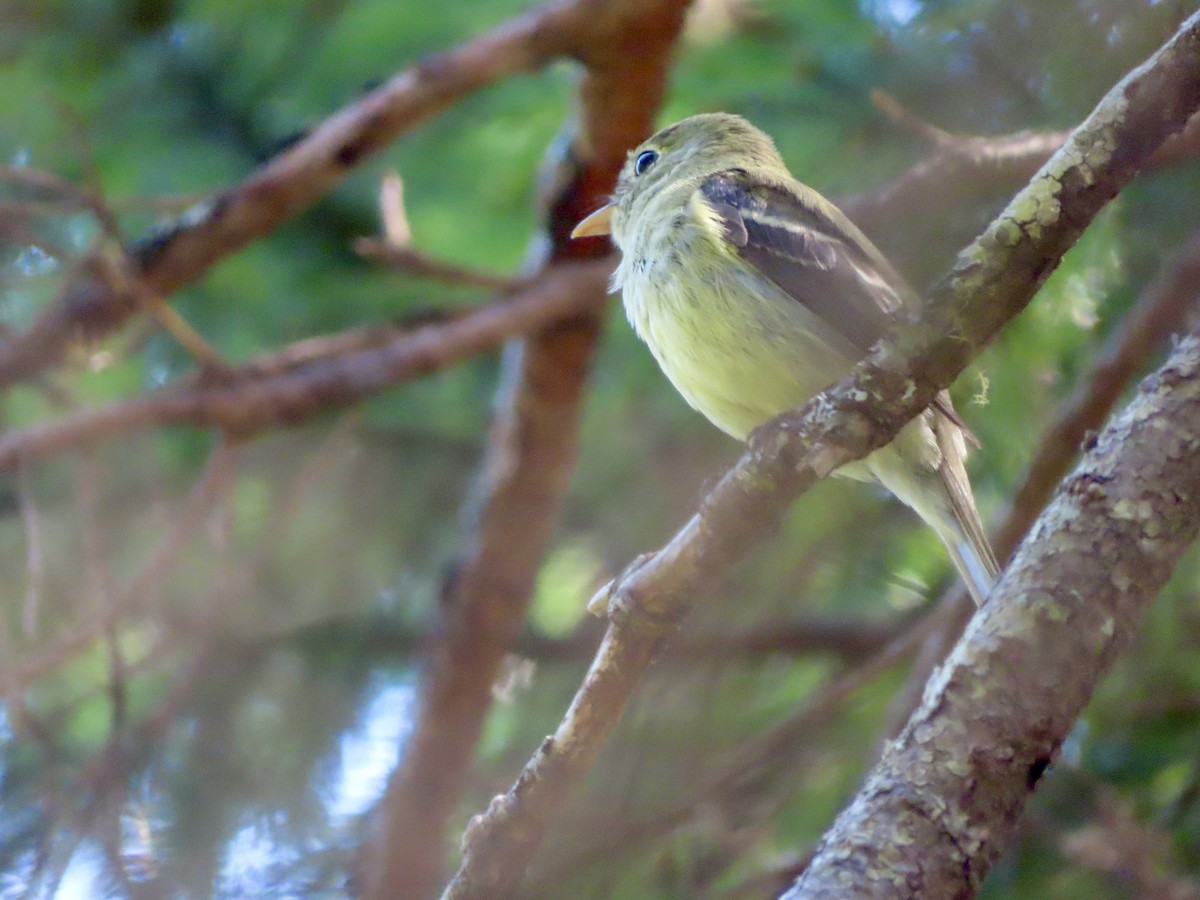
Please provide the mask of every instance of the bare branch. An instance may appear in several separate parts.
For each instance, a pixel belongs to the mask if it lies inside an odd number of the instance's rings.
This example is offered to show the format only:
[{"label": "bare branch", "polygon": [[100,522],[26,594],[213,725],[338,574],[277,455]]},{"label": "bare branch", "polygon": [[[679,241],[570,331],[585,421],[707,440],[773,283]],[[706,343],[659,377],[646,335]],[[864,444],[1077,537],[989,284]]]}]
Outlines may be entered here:
[{"label": "bare branch", "polygon": [[[463,556],[443,590],[444,625],[429,652],[414,728],[383,802],[382,829],[368,898],[428,897],[442,880],[446,826],[455,810],[501,667],[522,627],[536,574],[549,542],[576,455],[582,394],[602,320],[594,312],[537,332],[509,353],[486,454],[468,513]],[[669,53],[682,26],[688,0],[610,0],[592,11],[600,17],[588,27],[589,66],[580,88],[581,113],[578,133],[554,147],[554,178],[543,179],[556,193],[544,198],[549,262],[607,254],[607,247],[569,241],[569,232],[612,186],[627,149],[650,133],[665,84]]]},{"label": "bare branch", "polygon": [[528,284],[528,279],[514,278],[477,271],[430,257],[415,246],[405,207],[403,182],[398,173],[388,172],[382,180],[379,193],[383,238],[359,238],[354,243],[354,251],[364,257],[386,265],[397,271],[450,283],[512,293]]},{"label": "bare branch", "polygon": [[1118,84],[977,241],[961,253],[956,267],[934,292],[919,319],[856,368],[855,373],[796,412],[785,414],[757,431],[749,451],[709,494],[702,508],[662,551],[636,562],[604,591],[612,621],[589,673],[554,735],[544,741],[511,790],[474,820],[464,839],[464,863],[444,897],[505,897],[572,789],[588,769],[659,647],[708,582],[777,521],[792,500],[837,467],[882,446],[960,372],[997,330],[1027,305],[1050,272],[1096,214],[1137,173],[1167,136],[1182,129],[1200,104],[1200,16],[1193,16],[1167,45]]},{"label": "bare branch", "polygon": [[[607,58],[614,63],[637,47],[638,39],[623,46],[593,42],[593,36],[610,33],[622,16],[622,5],[603,0],[565,0],[514,19],[461,46],[434,56],[400,73],[325,120],[309,134],[239,184],[216,193],[137,246],[133,252],[136,273],[146,291],[161,298],[202,276],[214,263],[269,232],[303,210],[340,182],[348,172],[400,135],[473,92],[507,76],[532,70],[563,56]],[[72,284],[63,297],[42,313],[29,330],[0,347],[0,388],[59,361],[69,344],[80,337],[93,338],[111,331],[140,310],[136,297],[101,280],[83,278]]]},{"label": "bare branch", "polygon": [[364,237],[356,240],[353,246],[355,252],[367,259],[384,264],[397,271],[448,283],[499,291],[516,291],[528,282],[523,279],[482,272],[436,259],[411,246],[397,245],[385,240]]},{"label": "bare branch", "polygon": [[907,109],[892,95],[880,89],[875,89],[870,94],[872,104],[896,126],[917,136],[938,147],[953,147],[969,140],[969,138],[952,134],[922,119]]},{"label": "bare branch", "polygon": [[[907,621],[883,623],[816,619],[776,624],[744,633],[685,633],[667,649],[659,664],[668,667],[710,666],[715,662],[755,662],[774,656],[829,656],[851,664],[872,660],[910,628]],[[410,627],[385,617],[365,621],[360,617],[329,617],[298,623],[288,620],[277,629],[258,634],[251,642],[259,648],[277,644],[326,646],[343,644],[371,657],[407,661],[431,638],[427,630]],[[603,633],[600,623],[590,619],[567,637],[551,637],[536,633],[521,633],[511,646],[512,652],[537,663],[578,663],[593,656]]]},{"label": "bare branch", "polygon": [[609,263],[602,262],[555,267],[517,296],[505,302],[489,305],[462,319],[407,332],[378,348],[357,350],[247,382],[179,390],[164,390],[95,410],[81,412],[0,437],[0,470],[145,426],[178,424],[220,428],[245,436],[273,426],[294,424],[321,411],[349,405],[402,381],[439,369],[544,324],[603,305]]},{"label": "bare branch", "polygon": [[404,192],[403,181],[397,172],[389,172],[382,179],[380,189],[380,209],[385,239],[388,244],[394,247],[409,247],[412,243],[412,234],[404,202]]}]

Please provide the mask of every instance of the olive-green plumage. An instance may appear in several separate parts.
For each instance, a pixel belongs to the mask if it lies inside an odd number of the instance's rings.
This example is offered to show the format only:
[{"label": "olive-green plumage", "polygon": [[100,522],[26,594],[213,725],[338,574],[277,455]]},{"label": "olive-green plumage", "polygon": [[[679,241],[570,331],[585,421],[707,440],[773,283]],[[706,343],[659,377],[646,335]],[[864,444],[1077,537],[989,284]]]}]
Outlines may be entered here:
[{"label": "olive-green plumage", "polygon": [[[917,302],[913,292],[865,236],[835,206],[791,176],[770,138],[741,118],[723,113],[690,117],[657,133],[629,155],[609,207],[581,223],[576,234],[600,234],[609,229],[623,256],[613,278],[613,288],[621,290],[629,319],[683,398],[725,432],[739,439],[775,415],[802,404],[845,374],[887,330],[894,315]],[[964,466],[964,432],[944,392],[932,408],[906,427],[892,443],[863,460],[843,467],[838,474],[881,482],[936,530],[978,603],[982,603],[998,568],[979,519]]]}]

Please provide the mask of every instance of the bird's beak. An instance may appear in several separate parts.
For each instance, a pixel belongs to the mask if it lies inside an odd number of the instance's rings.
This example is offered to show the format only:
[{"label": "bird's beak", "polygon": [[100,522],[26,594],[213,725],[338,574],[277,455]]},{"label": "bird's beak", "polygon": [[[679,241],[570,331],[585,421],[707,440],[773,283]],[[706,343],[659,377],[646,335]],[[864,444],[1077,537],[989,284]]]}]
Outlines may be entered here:
[{"label": "bird's beak", "polygon": [[610,202],[589,215],[578,223],[570,234],[571,238],[576,238],[607,235],[611,233],[611,221],[615,208],[615,204]]}]

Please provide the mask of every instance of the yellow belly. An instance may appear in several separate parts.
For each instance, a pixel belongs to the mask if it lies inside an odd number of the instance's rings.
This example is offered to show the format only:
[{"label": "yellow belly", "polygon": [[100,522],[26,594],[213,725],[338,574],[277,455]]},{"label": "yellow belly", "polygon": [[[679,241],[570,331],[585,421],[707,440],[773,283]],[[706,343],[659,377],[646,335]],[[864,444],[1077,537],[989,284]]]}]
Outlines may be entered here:
[{"label": "yellow belly", "polygon": [[628,317],[680,394],[715,425],[735,438],[744,439],[752,429],[778,414],[803,403],[851,370],[854,359],[838,352],[813,332],[824,324],[808,321],[815,318],[805,307],[764,281],[760,290],[750,290],[751,278],[734,277],[714,271],[700,273],[704,290],[687,290],[694,279],[665,278],[652,270],[626,278],[622,290]]}]

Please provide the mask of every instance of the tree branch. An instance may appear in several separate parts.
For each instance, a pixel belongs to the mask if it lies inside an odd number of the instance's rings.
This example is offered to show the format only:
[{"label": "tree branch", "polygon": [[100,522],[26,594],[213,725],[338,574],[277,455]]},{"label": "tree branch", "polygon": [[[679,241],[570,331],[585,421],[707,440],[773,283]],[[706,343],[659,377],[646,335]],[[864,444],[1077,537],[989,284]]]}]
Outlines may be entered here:
[{"label": "tree branch", "polygon": [[511,789],[472,822],[464,839],[464,861],[445,898],[507,897],[570,791],[584,776],[659,647],[714,576],[775,525],[791,501],[837,467],[882,446],[960,372],[1002,325],[1024,308],[1094,216],[1130,180],[1168,136],[1182,129],[1200,103],[1200,16],[1192,16],[1166,46],[1117,85],[975,243],[964,250],[951,274],[938,285],[918,321],[901,329],[847,378],[797,412],[787,413],[756,432],[748,452],[708,495],[703,506],[662,551],[637,561],[601,593],[610,610],[610,626],[590,670],[554,736],[545,740]]},{"label": "tree branch", "polygon": [[[1046,430],[1003,519],[993,535],[993,544],[1001,561],[1008,558],[1028,532],[1077,457],[1088,433],[1101,427],[1128,385],[1173,334],[1187,329],[1200,307],[1200,235],[1195,235],[1178,258],[1145,289],[1099,353],[1088,375],[1081,379],[1079,387],[1063,402],[1053,424]],[[975,609],[966,591],[956,586],[943,602],[948,609],[943,626],[932,634],[913,666],[904,688],[893,701],[884,735],[894,737],[920,701],[925,682],[961,634]]]},{"label": "tree branch", "polygon": [[[536,575],[550,538],[576,457],[581,400],[601,321],[596,307],[588,314],[545,327],[508,353],[499,404],[467,521],[464,553],[443,591],[441,632],[430,646],[413,730],[382,802],[381,829],[367,898],[427,898],[442,881],[447,825],[457,807],[501,665],[523,626]],[[591,56],[580,90],[581,123],[569,147],[559,146],[555,160],[557,193],[545,199],[550,262],[607,254],[607,247],[572,242],[568,235],[575,222],[602,203],[629,148],[651,133],[666,79],[669,53],[681,28],[688,0],[608,0],[587,32]]]},{"label": "tree branch", "polygon": [[232,384],[159,391],[98,409],[76,413],[0,437],[0,470],[148,425],[186,424],[198,427],[216,427],[244,436],[272,426],[293,424],[323,411],[357,402],[390,386],[455,363],[517,335],[571,315],[578,315],[602,305],[610,262],[598,262],[557,266],[548,270],[521,293],[504,302],[491,304],[459,319],[406,332],[379,347],[358,350],[356,341],[348,341],[349,352],[279,371],[278,365],[250,366],[269,374]]},{"label": "tree branch", "polygon": [[[827,656],[851,665],[876,659],[911,624],[904,620],[880,622],[816,618],[774,623],[752,631],[727,633],[686,633],[667,650],[659,665],[685,669],[725,662],[752,664],[774,656],[795,657]],[[250,639],[249,644],[263,652],[279,645],[322,651],[332,645],[376,659],[390,660],[398,664],[409,662],[414,654],[432,638],[427,630],[409,627],[385,616],[364,618],[356,616],[321,618],[298,624],[291,622]],[[603,633],[599,622],[591,618],[565,637],[552,637],[534,632],[523,632],[514,642],[510,651],[539,664],[581,663],[592,657]]]},{"label": "tree branch", "polygon": [[1140,617],[1200,530],[1200,509],[1192,499],[1200,493],[1200,335],[1193,333],[1096,441],[1057,492],[992,595],[928,687],[923,702],[897,741],[891,743],[866,785],[823,840],[811,866],[785,896],[789,898],[972,896],[998,855],[1025,802],[1117,653],[1133,638]]},{"label": "tree branch", "polygon": [[[327,193],[353,168],[407,131],[469,94],[509,75],[530,71],[563,56],[616,60],[626,48],[592,40],[595,36],[613,33],[612,23],[621,19],[620,5],[603,0],[567,0],[512,19],[487,34],[405,70],[328,118],[310,133],[240,183],[215,193],[140,242],[131,252],[130,275],[141,291],[85,274],[69,283],[64,295],[43,312],[28,331],[0,345],[0,389],[57,362],[71,343],[81,337],[93,339],[118,327],[139,310],[138,293],[163,297],[202,276],[213,264],[273,230]],[[92,195],[75,191],[77,202],[86,203]],[[12,169],[4,169],[0,175],[11,177]],[[62,188],[56,181],[45,186]]]}]

